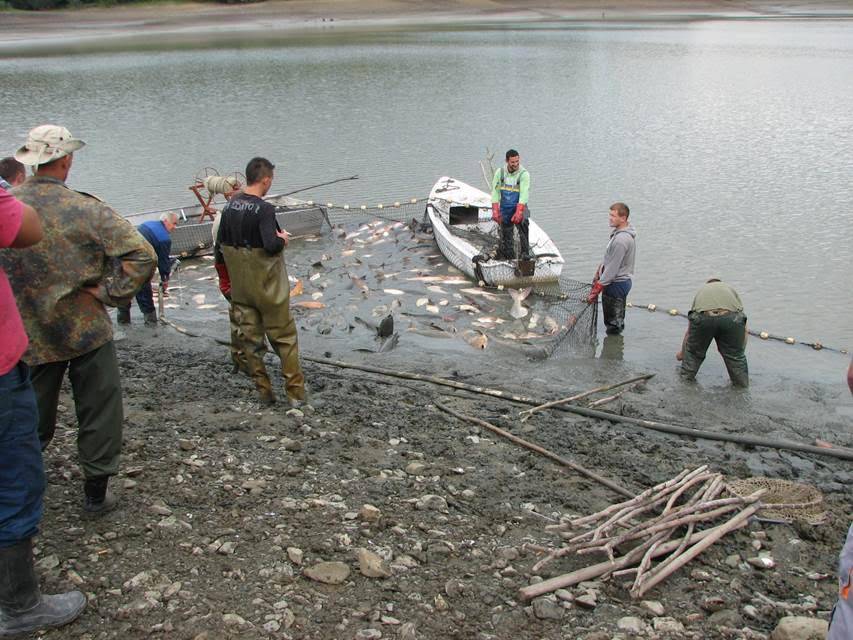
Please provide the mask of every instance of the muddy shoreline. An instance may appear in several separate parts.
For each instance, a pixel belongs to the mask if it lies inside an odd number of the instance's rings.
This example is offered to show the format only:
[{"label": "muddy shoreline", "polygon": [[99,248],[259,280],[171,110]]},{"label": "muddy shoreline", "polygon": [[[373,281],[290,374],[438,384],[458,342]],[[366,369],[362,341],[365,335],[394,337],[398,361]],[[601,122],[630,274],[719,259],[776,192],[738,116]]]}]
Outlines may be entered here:
[{"label": "muddy shoreline", "polygon": [[233,5],[188,3],[29,12],[11,10],[0,12],[0,55],[7,57],[32,55],[129,50],[157,50],[179,47],[220,46],[246,42],[265,43],[281,42],[293,37],[330,38],[362,33],[466,27],[471,28],[504,28],[511,25],[538,22],[560,23],[657,22],[703,20],[796,19],[851,19],[853,12],[848,3],[838,0],[825,0],[819,3],[785,4],[766,2],[707,0],[687,4],[673,0],[624,0],[603,3],[584,0],[540,0],[522,5],[498,0],[437,0],[426,3],[413,3],[402,0],[371,0],[364,2],[349,0],[272,0],[267,2]]},{"label": "muddy shoreline", "polygon": [[[185,263],[165,313],[193,337],[165,326],[152,331],[134,323],[117,343],[125,393],[125,442],[121,474],[113,482],[122,494],[119,509],[100,520],[80,520],[80,474],[75,461],[73,403],[65,390],[57,439],[45,454],[49,484],[42,533],[37,540],[39,566],[48,590],[77,586],[88,594],[91,604],[77,624],[45,635],[57,638],[224,638],[589,639],[628,637],[618,624],[624,617],[639,617],[646,638],[766,638],[786,613],[826,618],[834,600],[837,555],[850,520],[851,463],[826,457],[679,437],[557,412],[543,412],[522,425],[516,415],[523,405],[432,385],[303,361],[314,411],[287,414],[286,407],[260,408],[250,380],[232,375],[226,346],[227,324],[209,259]],[[754,523],[718,543],[646,597],[661,604],[654,611],[629,597],[625,578],[571,588],[570,599],[545,598],[524,604],[517,590],[538,579],[577,569],[599,559],[566,558],[536,577],[530,573],[538,558],[525,544],[558,545],[545,526],[567,514],[585,515],[621,499],[615,492],[435,408],[436,401],[495,424],[638,492],[701,463],[731,477],[771,476],[816,486],[825,496],[829,517],[825,525]],[[594,361],[566,358],[557,363],[560,377],[510,343],[475,351],[456,335],[428,338],[406,327],[422,327],[413,302],[423,284],[384,271],[380,282],[367,275],[368,295],[346,283],[354,271],[387,252],[412,254],[406,267],[439,275],[447,272],[428,244],[405,229],[393,229],[394,244],[358,247],[346,260],[321,242],[289,248],[288,269],[306,285],[302,298],[326,301],[326,309],[295,308],[302,354],[451,378],[462,382],[553,399],[600,385],[610,376]],[[734,393],[713,411],[663,377],[629,391],[607,408],[618,413],[708,429],[804,440],[821,433],[834,419],[824,414],[808,425],[754,412]],[[380,354],[369,350],[375,338],[351,317],[388,307],[383,287],[411,288],[395,311],[401,338],[396,348]],[[308,576],[318,562],[341,562],[350,572],[340,585],[323,584]],[[368,577],[359,570],[358,549],[365,549],[383,560],[385,577]],[[759,550],[771,554],[778,566],[768,572],[747,563]],[[439,315],[429,321],[448,334],[459,321]],[[266,357],[276,388],[282,383],[272,356]],[[840,430],[835,444],[851,446],[851,435]],[[592,593],[594,607],[570,601]]]}]

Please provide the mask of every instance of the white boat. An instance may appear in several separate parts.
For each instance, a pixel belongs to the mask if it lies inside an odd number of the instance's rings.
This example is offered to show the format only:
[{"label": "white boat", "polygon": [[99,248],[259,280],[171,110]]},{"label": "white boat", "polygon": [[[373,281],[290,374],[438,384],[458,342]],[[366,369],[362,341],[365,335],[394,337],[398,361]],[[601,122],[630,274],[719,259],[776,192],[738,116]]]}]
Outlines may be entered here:
[{"label": "white boat", "polygon": [[[212,248],[212,221],[209,216],[201,222],[202,206],[198,204],[140,212],[124,216],[136,226],[144,222],[159,219],[162,214],[172,212],[178,214],[179,224],[171,234],[172,246],[172,256],[183,258],[208,251]],[[276,206],[276,217],[281,228],[285,229],[294,237],[320,234],[324,222],[329,224],[325,208],[315,204],[284,195],[268,195],[264,199]],[[225,203],[216,206],[221,210]]]},{"label": "white boat", "polygon": [[442,177],[436,182],[431,191],[427,205],[426,214],[432,226],[439,249],[449,262],[469,276],[490,286],[502,285],[515,288],[556,281],[560,276],[564,261],[556,246],[534,220],[529,220],[530,261],[495,259],[489,256],[491,246],[496,245],[500,232],[499,225],[492,220],[491,199],[489,195],[461,181],[448,177]]}]

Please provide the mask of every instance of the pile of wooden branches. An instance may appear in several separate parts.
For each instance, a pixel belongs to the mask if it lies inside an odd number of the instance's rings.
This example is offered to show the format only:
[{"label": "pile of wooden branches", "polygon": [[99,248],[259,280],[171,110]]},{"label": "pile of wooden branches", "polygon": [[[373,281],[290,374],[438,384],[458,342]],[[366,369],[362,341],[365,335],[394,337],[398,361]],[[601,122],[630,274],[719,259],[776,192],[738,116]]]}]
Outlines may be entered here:
[{"label": "pile of wooden branches", "polygon": [[[744,497],[719,497],[725,488],[723,475],[707,471],[707,465],[691,471],[685,470],[674,478],[651,488],[628,500],[611,506],[597,513],[546,527],[550,531],[556,531],[566,542],[558,549],[529,545],[528,547],[548,555],[533,567],[534,574],[552,560],[572,554],[582,555],[599,553],[608,555],[607,561],[521,589],[521,597],[525,600],[584,581],[612,576],[635,575],[631,593],[634,598],[639,598],[728,533],[742,527],[761,506],[759,500],[764,489]],[[663,560],[652,566],[652,560],[665,555]],[[719,524],[724,515],[729,519]]]}]

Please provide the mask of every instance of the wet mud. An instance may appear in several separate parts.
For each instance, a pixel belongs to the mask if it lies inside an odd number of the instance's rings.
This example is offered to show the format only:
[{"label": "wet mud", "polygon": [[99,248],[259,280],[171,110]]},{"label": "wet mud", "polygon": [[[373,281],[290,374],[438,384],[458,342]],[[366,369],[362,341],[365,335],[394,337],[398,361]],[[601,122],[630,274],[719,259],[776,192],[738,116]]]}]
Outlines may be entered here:
[{"label": "wet mud", "polygon": [[[548,410],[521,424],[516,402],[304,360],[312,410],[288,413],[285,405],[261,408],[250,379],[232,374],[227,345],[227,307],[218,292],[210,258],[185,260],[174,277],[164,315],[178,327],[144,328],[137,310],[118,343],[125,397],[125,440],[121,474],[112,482],[122,498],[118,509],[100,519],[82,518],[82,483],[75,452],[76,423],[69,389],[64,390],[57,437],[45,455],[49,484],[37,558],[46,592],[77,586],[88,594],[90,605],[76,624],[44,634],[49,638],[456,638],[620,638],[619,618],[636,615],[647,626],[644,637],[765,638],[784,614],[826,616],[834,601],[837,556],[850,520],[851,463],[833,458],[680,437]],[[349,226],[316,241],[298,240],[287,251],[288,269],[304,290],[291,298],[303,355],[431,375],[552,400],[637,374],[584,354],[542,359],[529,353],[549,339],[542,300],[528,299],[527,324],[511,317],[512,300],[508,292],[463,293],[477,288],[443,262],[430,236],[388,221]],[[816,485],[825,495],[829,519],[821,526],[757,522],[725,538],[646,596],[663,607],[656,614],[629,597],[629,577],[571,588],[572,598],[594,592],[594,607],[551,597],[525,604],[517,591],[539,578],[530,572],[539,557],[525,546],[560,544],[544,527],[567,514],[586,515],[622,498],[612,491],[435,407],[436,401],[492,423],[593,470],[635,493],[701,464],[731,477],[771,476]],[[748,401],[730,391],[726,402],[704,400],[666,376],[658,376],[602,408],[619,413],[705,429],[809,441],[833,431],[833,415],[816,415],[807,423],[770,412],[757,413]],[[602,559],[581,556],[551,563],[541,577],[565,573]],[[319,562],[342,563],[339,585],[309,577]],[[761,570],[745,562],[762,551],[773,555],[776,569]],[[654,631],[655,618],[674,617],[680,631]],[[849,430],[834,430],[836,445],[853,445]],[[274,356],[266,356],[275,387],[282,388]],[[358,550],[371,552],[375,565],[363,571]],[[379,336],[379,325],[390,313],[395,327]],[[487,336],[485,349],[465,337]],[[533,312],[543,319],[530,329]]]}]

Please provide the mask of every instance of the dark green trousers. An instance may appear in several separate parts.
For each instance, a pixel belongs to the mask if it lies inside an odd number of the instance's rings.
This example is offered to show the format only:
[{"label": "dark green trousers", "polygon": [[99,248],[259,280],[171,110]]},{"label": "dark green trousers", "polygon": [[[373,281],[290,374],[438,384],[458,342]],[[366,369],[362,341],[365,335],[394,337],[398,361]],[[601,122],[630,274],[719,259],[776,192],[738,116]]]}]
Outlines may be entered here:
[{"label": "dark green trousers", "polygon": [[122,392],[118,365],[114,343],[110,341],[93,351],[69,360],[38,365],[32,368],[32,382],[36,395],[39,414],[38,431],[42,449],[47,447],[55,433],[59,395],[65,372],[69,372],[78,424],[77,444],[80,464],[86,478],[115,475],[118,471],[122,441],[123,419]]},{"label": "dark green trousers", "polygon": [[747,317],[741,312],[733,312],[716,316],[701,312],[691,311],[688,316],[689,322],[689,329],[682,360],[681,373],[685,379],[693,380],[705,358],[707,350],[712,341],[716,341],[718,351],[722,357],[733,385],[743,387],[748,386],[748,368],[745,353]]}]

